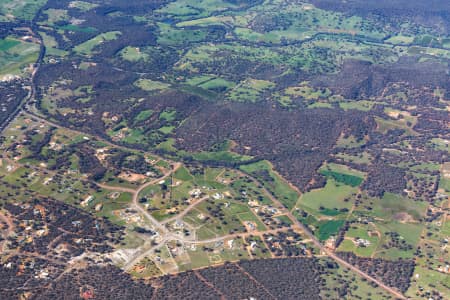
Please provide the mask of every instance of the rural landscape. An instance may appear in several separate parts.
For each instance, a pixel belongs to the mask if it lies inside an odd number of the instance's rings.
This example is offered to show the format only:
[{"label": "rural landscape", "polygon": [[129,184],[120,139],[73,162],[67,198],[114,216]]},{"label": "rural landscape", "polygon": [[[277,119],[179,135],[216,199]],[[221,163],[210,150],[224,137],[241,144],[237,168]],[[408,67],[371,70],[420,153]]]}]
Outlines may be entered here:
[{"label": "rural landscape", "polygon": [[450,299],[450,2],[437,0],[105,0],[0,0],[0,299]]}]

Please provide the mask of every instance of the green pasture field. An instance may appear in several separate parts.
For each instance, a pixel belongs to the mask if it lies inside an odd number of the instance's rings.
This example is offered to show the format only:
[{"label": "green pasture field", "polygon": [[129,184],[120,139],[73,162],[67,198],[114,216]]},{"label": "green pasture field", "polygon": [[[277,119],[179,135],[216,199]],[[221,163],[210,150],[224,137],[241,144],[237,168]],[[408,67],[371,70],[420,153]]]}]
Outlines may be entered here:
[{"label": "green pasture field", "polygon": [[202,26],[223,25],[224,25],[228,23],[233,23],[234,19],[230,16],[211,16],[213,17],[209,17],[191,20],[177,23],[176,26],[179,27],[185,27]]},{"label": "green pasture field", "polygon": [[252,242],[256,242],[256,246],[252,251],[252,256],[255,258],[271,258],[271,256],[270,251],[269,251],[264,243],[259,236],[252,236],[245,238],[245,240],[249,246]]},{"label": "green pasture field", "polygon": [[357,110],[366,111],[370,111],[375,103],[376,102],[360,100],[362,101],[341,102],[339,102],[339,105],[342,109],[347,110],[353,109]]},{"label": "green pasture field", "polygon": [[142,110],[144,111],[140,111],[138,115],[135,117],[134,122],[135,123],[141,122],[146,120],[152,116],[154,112],[153,110]]},{"label": "green pasture field", "polygon": [[150,55],[142,50],[142,49],[135,47],[127,46],[119,52],[119,56],[120,55],[122,59],[133,62],[139,61],[141,60],[146,61],[149,59]]},{"label": "green pasture field", "polygon": [[78,9],[79,10],[83,12],[85,12],[90,10],[98,6],[98,4],[88,2],[84,1],[71,1],[69,5],[69,7]]},{"label": "green pasture field", "polygon": [[43,6],[47,1],[45,0],[0,0],[0,16],[4,17],[8,19],[14,18],[28,21],[32,20],[39,8]]},{"label": "green pasture field", "polygon": [[242,179],[237,179],[232,182],[231,186],[237,194],[243,194],[241,193],[245,191],[246,199],[251,200],[257,200],[260,204],[265,205],[273,205],[272,201],[269,198],[258,185],[256,185],[253,181],[249,181]]},{"label": "green pasture field", "polygon": [[204,89],[211,90],[226,90],[235,87],[235,85],[234,83],[221,78],[214,78],[210,80],[202,83],[198,85],[200,87]]},{"label": "green pasture field", "polygon": [[166,135],[172,133],[172,132],[175,128],[175,126],[164,126],[158,129],[158,130],[164,134]]},{"label": "green pasture field", "polygon": [[377,222],[376,225],[382,233],[389,232],[395,232],[399,234],[401,238],[399,238],[414,247],[410,250],[401,250],[397,248],[391,247],[384,249],[383,246],[386,243],[387,237],[383,236],[375,255],[378,257],[389,259],[404,258],[413,258],[415,249],[420,240],[420,236],[424,228],[424,224],[412,223],[407,223],[393,222],[387,223]]},{"label": "green pasture field", "polygon": [[[371,257],[377,248],[380,242],[380,238],[376,235],[369,235],[368,232],[370,231],[375,232],[378,230],[375,226],[368,224],[369,225],[361,224],[352,224],[348,230],[345,235],[345,240],[341,244],[337,250],[338,251],[349,251],[354,253],[359,256],[367,257]],[[356,238],[364,239],[370,242],[370,245],[365,247],[356,247],[352,240]]]},{"label": "green pasture field", "polygon": [[183,16],[189,16],[189,18],[199,18],[206,17],[215,12],[222,12],[237,6],[224,0],[183,0],[171,3],[170,3],[165,6],[156,12],[173,16],[180,19],[184,19]]},{"label": "green pasture field", "polygon": [[[437,289],[442,293],[444,299],[450,298],[450,288],[449,290],[450,282],[450,275],[442,273],[435,270],[430,270],[428,266],[420,264],[422,265],[416,265],[414,272],[414,276],[410,287],[406,294],[406,295],[412,299],[417,298],[417,293],[422,294],[421,288],[426,290]],[[416,274],[419,274],[417,279]]]},{"label": "green pasture field", "polygon": [[257,216],[255,216],[255,214],[251,212],[245,212],[237,214],[238,218],[243,222],[247,221],[252,222],[254,222],[257,226],[257,230],[259,231],[263,231],[267,228],[265,226]]},{"label": "green pasture field", "polygon": [[6,38],[1,40],[0,41],[0,51],[7,51],[15,46],[20,44],[21,42],[18,40],[10,38]]},{"label": "green pasture field", "polygon": [[187,43],[191,43],[203,41],[207,37],[207,32],[204,30],[186,30],[174,28],[167,24],[163,23],[159,23],[158,26],[159,27],[158,44],[163,45],[182,45]]},{"label": "green pasture field", "polygon": [[363,182],[365,174],[364,173],[350,168],[344,165],[340,165],[332,163],[324,166],[320,169],[319,173],[330,178],[332,178],[337,182],[345,184],[354,187],[358,186]]},{"label": "green pasture field", "polygon": [[[245,228],[238,215],[244,213],[251,213],[249,208],[245,205],[225,200],[216,200],[213,202],[217,205],[218,204],[222,204],[220,210],[223,214],[223,220],[219,220],[218,218],[212,218],[207,221],[203,221],[203,225],[197,232],[198,236],[202,239],[211,238],[219,236],[227,235],[231,233],[241,233],[245,232]],[[212,205],[207,202],[201,202],[195,209],[199,211],[204,215],[210,215],[208,208]]]},{"label": "green pasture field", "polygon": [[100,34],[93,38],[83,43],[76,46],[75,46],[73,50],[77,53],[81,54],[88,55],[92,54],[95,48],[96,47],[100,45],[101,43],[116,39],[121,35],[121,32],[117,31],[110,31],[112,32],[108,32]]},{"label": "green pasture field", "polygon": [[228,151],[224,151],[208,152],[204,151],[202,152],[189,153],[185,152],[179,152],[181,155],[190,156],[194,158],[195,160],[200,161],[214,161],[235,162],[240,162],[245,161],[251,159],[251,157],[250,156],[242,155],[232,152]]},{"label": "green pasture field", "polygon": [[439,187],[443,189],[447,192],[450,192],[450,179],[448,178],[444,178],[442,176],[439,182]]},{"label": "green pasture field", "polygon": [[186,168],[187,167],[182,166],[178,170],[177,169],[173,175],[174,180],[175,179],[179,179],[185,181],[190,181],[194,179],[194,178],[189,172]]},{"label": "green pasture field", "polygon": [[153,261],[146,257],[146,258],[139,262],[139,265],[144,266],[145,268],[143,272],[139,273],[135,271],[130,272],[131,275],[135,278],[145,279],[155,277],[162,275],[161,271]]},{"label": "green pasture field", "polygon": [[140,88],[145,91],[158,91],[166,89],[171,85],[159,81],[155,81],[147,79],[140,79],[135,82],[135,86],[139,87]]},{"label": "green pasture field", "polygon": [[[392,298],[390,294],[382,289],[373,287],[367,280],[359,276],[355,273],[350,271],[345,268],[340,267],[333,269],[328,269],[328,274],[324,277],[326,281],[326,285],[330,287],[329,291],[321,293],[323,299],[340,299],[343,297],[339,293],[339,288],[334,289],[333,287],[341,287],[344,280],[348,285],[348,292],[345,298],[348,299],[381,299],[386,300]],[[324,263],[328,260],[322,259],[321,262]]]},{"label": "green pasture field", "polygon": [[450,153],[450,149],[449,142],[443,139],[439,138],[434,138],[430,140],[427,145],[428,146],[432,148],[444,151],[446,151]]},{"label": "green pasture field", "polygon": [[44,32],[39,32],[43,40],[44,44],[46,47],[46,56],[65,56],[69,53],[68,52],[64,50],[58,49],[58,44],[54,37],[49,35]]},{"label": "green pasture field", "polygon": [[317,233],[316,231],[316,236],[322,241],[327,240],[330,236],[335,235],[338,233],[340,228],[344,225],[345,221],[343,220],[331,220],[327,221],[323,221],[319,222],[319,227]]},{"label": "green pasture field", "polygon": [[287,216],[285,215],[281,215],[276,217],[275,218],[284,223],[290,226],[291,225],[293,224],[292,220]]},{"label": "green pasture field", "polygon": [[46,24],[50,25],[54,25],[56,23],[60,21],[67,21],[69,18],[68,11],[63,9],[52,9],[54,8],[44,11],[44,14],[48,15],[47,16],[47,20]]},{"label": "green pasture field", "polygon": [[266,161],[261,161],[256,163],[241,166],[240,169],[245,172],[249,174],[254,175],[259,171],[265,170],[264,171],[268,172],[273,181],[269,182],[264,181],[264,180],[256,175],[256,178],[262,182],[263,186],[269,190],[274,196],[276,198],[286,206],[287,208],[292,209],[297,202],[299,197],[299,193],[295,190],[284,180],[277,174],[273,170],[271,165]]},{"label": "green pasture field", "polygon": [[385,39],[385,43],[388,43],[396,45],[403,44],[411,44],[414,40],[415,38],[410,36],[398,35],[397,36],[393,36],[386,40]]},{"label": "green pasture field", "polygon": [[79,32],[92,33],[97,31],[97,29],[92,27],[85,27],[69,24],[68,25],[60,26],[55,27],[59,30],[66,31]]},{"label": "green pasture field", "polygon": [[[335,208],[340,209],[345,208],[349,209],[352,207],[354,200],[351,196],[357,192],[357,188],[351,186],[336,182],[335,180],[330,178],[327,182],[324,188],[319,189],[311,191],[307,193],[303,194],[299,201],[300,207],[305,207],[311,209],[314,214],[320,213],[319,207],[323,206],[324,208],[333,209]],[[346,202],[343,200],[347,198],[351,200]]]},{"label": "green pasture field", "polygon": [[390,130],[401,129],[405,130],[407,134],[411,135],[415,135],[415,134],[414,130],[403,122],[396,120],[388,120],[377,117],[375,119],[377,123],[378,127],[378,131],[382,132],[380,133],[385,133]]},{"label": "green pasture field", "polygon": [[308,82],[303,82],[298,86],[286,88],[284,92],[286,94],[290,96],[300,96],[308,100],[313,100],[326,99],[331,96],[331,91],[328,89],[316,89],[312,87],[309,86]]},{"label": "green pasture field", "polygon": [[[425,214],[428,203],[421,201],[417,201],[395,194],[390,193],[386,193],[382,198],[362,198],[363,207],[360,207],[355,208],[355,212],[362,213],[362,214],[372,216],[383,220],[388,221],[394,220],[396,215],[399,213],[406,213],[411,216],[414,220],[418,221]],[[364,208],[365,205],[370,205],[372,209],[370,211]]]},{"label": "green pasture field", "polygon": [[36,62],[39,54],[39,45],[31,42],[26,42],[12,37],[8,37],[4,39],[0,39],[0,76],[9,75],[24,75],[24,68],[27,67]]},{"label": "green pasture field", "polygon": [[367,152],[363,152],[363,153],[356,155],[351,155],[343,153],[340,153],[336,154],[336,158],[337,157],[344,160],[346,162],[347,162],[366,165],[370,163],[372,159],[371,155]]},{"label": "green pasture field", "polygon": [[355,137],[351,135],[352,136],[346,137],[348,138],[341,136],[338,140],[336,146],[340,148],[356,148],[361,146],[365,144],[365,142],[363,139],[358,141]]},{"label": "green pasture field", "polygon": [[280,41],[280,36],[275,33],[270,32],[268,33],[261,33],[251,30],[253,29],[237,27],[234,30],[235,35],[241,40],[245,40],[253,42],[262,42],[275,43],[279,43]]},{"label": "green pasture field", "polygon": [[172,109],[167,109],[160,113],[159,118],[160,120],[164,120],[168,122],[170,122],[174,121],[176,117],[177,111]]},{"label": "green pasture field", "polygon": [[275,87],[275,84],[266,80],[248,79],[242,82],[241,82],[234,88],[228,93],[227,98],[233,101],[242,102],[257,102],[263,100],[261,97],[262,93]]}]

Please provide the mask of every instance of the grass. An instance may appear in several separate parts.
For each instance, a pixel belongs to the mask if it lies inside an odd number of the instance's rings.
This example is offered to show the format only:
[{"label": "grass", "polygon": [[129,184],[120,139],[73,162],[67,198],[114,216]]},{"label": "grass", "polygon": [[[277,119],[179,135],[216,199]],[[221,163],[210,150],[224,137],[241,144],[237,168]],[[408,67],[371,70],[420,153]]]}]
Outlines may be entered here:
[{"label": "grass", "polygon": [[146,53],[141,51],[140,49],[141,48],[128,46],[121,50],[119,53],[122,59],[127,60],[133,62],[139,61],[141,60],[146,61],[148,60],[150,56]]},{"label": "grass", "polygon": [[68,11],[63,9],[56,9],[50,8],[52,9],[48,9],[45,11],[44,12],[47,16],[47,24],[53,25],[54,24],[57,22],[61,21],[65,21],[69,19]]},{"label": "grass", "polygon": [[369,164],[372,158],[370,154],[366,152],[363,152],[357,155],[351,155],[344,153],[340,153],[336,154],[337,157],[344,160],[346,162],[347,162],[366,165]]},{"label": "grass", "polygon": [[242,222],[246,221],[253,222],[257,225],[257,230],[260,231],[264,231],[266,228],[262,222],[251,212],[243,212],[245,213],[241,213],[237,214],[237,216]]},{"label": "grass", "polygon": [[230,16],[211,16],[213,17],[209,17],[191,20],[177,23],[176,26],[179,27],[185,27],[200,26],[223,25],[229,23],[233,23],[234,19]]},{"label": "grass", "polygon": [[86,2],[87,1],[71,1],[69,5],[69,7],[78,9],[79,10],[83,12],[89,11],[90,10],[98,6],[98,4]]},{"label": "grass", "polygon": [[434,138],[430,140],[428,144],[429,145],[433,148],[436,149],[449,152],[450,154],[450,148],[449,146],[450,142],[447,140],[446,140],[439,138]]},{"label": "grass", "polygon": [[328,89],[316,89],[309,86],[308,82],[302,82],[301,86],[293,87],[286,88],[284,93],[290,96],[300,96],[308,100],[313,100],[326,99],[331,96],[331,91]]},{"label": "grass", "polygon": [[202,83],[198,85],[200,87],[204,89],[211,90],[226,90],[234,87],[235,85],[234,83],[221,78],[215,78],[208,81]]},{"label": "grass", "polygon": [[413,246],[413,250],[402,250],[395,248],[382,249],[384,248],[382,246],[385,241],[385,238],[383,238],[377,250],[376,256],[380,257],[393,259],[398,258],[410,258],[414,257],[414,250],[420,239],[420,236],[424,227],[422,224],[410,223],[388,222],[390,223],[376,223],[377,226],[382,233],[389,232],[395,232],[400,235],[402,240],[404,240],[409,244]]},{"label": "grass", "polygon": [[256,32],[248,28],[246,28],[236,27],[234,31],[238,38],[242,40],[247,40],[253,42],[262,42],[277,43],[281,40],[280,39],[278,35],[274,33],[267,33],[263,34],[263,33]]},{"label": "grass", "polygon": [[134,277],[137,278],[150,278],[162,275],[161,271],[160,270],[153,261],[149,259],[147,257],[138,263],[140,267],[141,266],[145,267],[143,271],[141,272],[132,271],[130,274]]},{"label": "grass", "polygon": [[318,238],[322,241],[327,240],[330,236],[335,235],[338,233],[340,228],[344,225],[345,221],[343,220],[331,220],[329,221],[320,222],[319,224],[319,228],[316,234]]},{"label": "grass", "polygon": [[415,201],[399,195],[390,193],[385,193],[383,197],[381,198],[372,199],[371,202],[373,203],[371,211],[365,211],[365,213],[381,218],[384,220],[393,220],[394,216],[398,213],[407,213],[416,220],[418,220],[424,216],[428,203],[420,201]]},{"label": "grass", "polygon": [[375,103],[376,102],[370,101],[361,100],[359,101],[343,102],[339,102],[339,106],[343,109],[346,110],[355,109],[353,110],[367,111],[365,112],[370,111]]},{"label": "grass", "polygon": [[11,15],[18,19],[20,19],[28,21],[32,20],[39,8],[43,6],[48,0],[0,0],[0,13],[3,15]]},{"label": "grass", "polygon": [[190,30],[178,29],[174,28],[167,24],[159,23],[158,25],[159,29],[158,44],[165,45],[177,45],[189,43],[194,42],[199,42],[203,40],[207,37],[207,30]]},{"label": "grass", "polygon": [[440,293],[442,293],[444,299],[450,299],[450,288],[449,290],[450,282],[450,276],[447,274],[441,273],[435,270],[430,270],[427,266],[423,265],[416,265],[414,272],[414,274],[418,274],[419,276],[413,279],[409,290],[407,291],[406,295],[412,299],[418,296],[416,293],[422,294],[423,292],[420,291],[420,287],[425,288],[426,291],[431,290],[438,289]]},{"label": "grass", "polygon": [[54,37],[49,35],[44,32],[39,32],[43,40],[44,44],[46,47],[46,56],[64,56],[68,54],[68,52],[63,50],[58,49],[58,44],[55,38]]},{"label": "grass", "polygon": [[161,133],[165,134],[169,134],[172,133],[172,132],[175,128],[175,126],[164,126],[158,129]]},{"label": "grass", "polygon": [[250,79],[246,79],[240,83],[233,89],[228,93],[227,98],[233,101],[242,102],[257,102],[261,100],[261,96],[264,91],[274,88],[275,84],[269,81],[264,80]]},{"label": "grass", "polygon": [[159,81],[155,81],[148,79],[139,79],[133,84],[136,86],[140,88],[145,91],[158,91],[167,89],[170,85]]},{"label": "grass", "polygon": [[332,209],[336,208],[341,209],[345,208],[350,209],[352,205],[353,201],[351,200],[346,202],[343,200],[351,198],[352,194],[357,192],[357,188],[342,184],[335,181],[334,179],[330,178],[327,182],[324,188],[319,189],[311,191],[302,195],[299,202],[300,206],[309,208],[316,212],[320,212],[320,208],[321,206],[325,208]]},{"label": "grass", "polygon": [[141,122],[146,120],[151,117],[154,112],[153,110],[144,110],[140,112],[139,113],[136,117],[135,116],[134,123],[136,123]]},{"label": "grass", "polygon": [[25,74],[25,68],[31,64],[35,63],[38,57],[39,51],[39,45],[31,42],[27,42],[7,37],[7,38],[0,40],[0,76],[9,75],[17,75],[21,76]]},{"label": "grass", "polygon": [[[392,298],[390,294],[379,288],[373,287],[371,282],[370,282],[353,272],[349,272],[346,268],[339,267],[332,269],[328,269],[327,276],[325,276],[326,284],[329,289],[325,291],[323,291],[321,295],[323,299],[343,299],[341,298],[350,299],[390,299]],[[344,284],[348,284],[348,293],[344,298],[340,293],[340,288]],[[327,262],[324,258],[319,261],[323,264]]]},{"label": "grass", "polygon": [[359,147],[365,144],[365,141],[362,139],[358,141],[354,136],[350,136],[346,137],[342,136],[338,139],[336,146],[338,147],[345,148],[354,148]]},{"label": "grass", "polygon": [[159,13],[165,14],[183,19],[184,16],[188,16],[192,18],[197,18],[206,17],[210,15],[215,12],[222,12],[237,6],[224,0],[181,0],[176,2],[170,3],[156,11]]},{"label": "grass", "polygon": [[164,120],[168,122],[171,122],[175,120],[177,112],[175,111],[177,110],[167,109],[169,110],[164,110],[164,111],[160,113],[159,118],[160,120]]},{"label": "grass", "polygon": [[[342,243],[338,249],[338,251],[348,251],[353,252],[357,255],[365,257],[370,257],[375,251],[378,245],[380,238],[376,235],[369,235],[368,232],[375,229],[372,225],[357,224],[353,224],[346,233],[345,238],[346,238]],[[370,242],[370,245],[365,247],[359,247],[354,244],[353,241],[347,238],[353,239],[357,238],[364,239]]]},{"label": "grass", "polygon": [[245,204],[237,203],[227,200],[214,200],[214,205],[207,201],[201,203],[195,208],[205,216],[210,215],[208,207],[215,207],[220,204],[220,211],[222,215],[222,218],[211,218],[208,220],[203,220],[202,225],[197,232],[199,239],[206,239],[229,234],[233,232],[240,233],[244,232],[245,228],[238,215],[244,213],[251,213],[249,208]]},{"label": "grass", "polygon": [[112,32],[108,32],[100,34],[93,38],[85,42],[74,47],[74,51],[81,54],[88,55],[92,54],[95,48],[104,42],[114,40],[118,38],[121,34],[121,32],[119,31],[110,31]]},{"label": "grass", "polygon": [[2,40],[0,40],[0,51],[7,51],[14,47],[15,46],[20,44],[20,41],[19,41],[15,39],[10,38],[6,38]]},{"label": "grass", "polygon": [[399,120],[388,120],[377,117],[375,117],[375,120],[377,124],[377,130],[382,133],[385,134],[390,130],[400,129],[405,130],[406,133],[411,135],[415,135],[415,133],[413,129],[405,124],[405,123]]},{"label": "grass", "polygon": [[194,154],[189,153],[195,160],[202,161],[216,161],[221,162],[219,161],[226,162],[240,162],[245,161],[251,158],[251,157],[227,151],[219,151],[215,152],[202,152],[192,153]]},{"label": "grass", "polygon": [[441,177],[439,183],[439,188],[441,188],[445,190],[446,192],[450,192],[450,179],[448,178]]},{"label": "grass", "polygon": [[176,170],[176,171],[173,175],[174,179],[178,179],[184,181],[190,181],[194,179],[194,178],[189,172],[186,168],[186,167],[183,166]]},{"label": "grass", "polygon": [[[277,174],[273,170],[271,165],[266,161],[262,161],[255,163],[241,166],[240,169],[245,172],[254,176],[262,182],[263,186],[269,190],[273,195],[276,198],[286,206],[287,208],[292,209],[295,205],[299,197],[299,193],[295,190],[285,181]],[[263,177],[259,175],[261,171],[265,173],[272,180],[268,181],[266,180],[266,176]]]},{"label": "grass", "polygon": [[63,26],[59,26],[56,28],[64,31],[81,32],[88,33],[92,33],[97,31],[97,29],[92,27],[83,27],[75,25],[69,24]]},{"label": "grass", "polygon": [[364,179],[363,177],[364,173],[354,170],[342,165],[332,164],[328,164],[318,172],[323,175],[327,177],[332,178],[337,182],[354,187],[358,186],[362,183]]},{"label": "grass", "polygon": [[288,216],[284,215],[280,215],[282,216],[277,216],[276,219],[277,219],[285,224],[292,225],[293,223],[291,219]]},{"label": "grass", "polygon": [[407,36],[401,35],[395,35],[397,36],[392,36],[384,42],[396,45],[405,44],[410,44],[414,41],[414,37]]}]

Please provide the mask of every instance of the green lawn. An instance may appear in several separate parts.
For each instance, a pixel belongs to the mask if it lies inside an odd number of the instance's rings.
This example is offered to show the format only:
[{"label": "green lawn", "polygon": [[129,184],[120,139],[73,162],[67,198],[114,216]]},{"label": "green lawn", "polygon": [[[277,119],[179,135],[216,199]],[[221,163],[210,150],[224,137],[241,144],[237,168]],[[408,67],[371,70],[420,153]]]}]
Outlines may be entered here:
[{"label": "green lawn", "polygon": [[316,236],[322,241],[327,240],[330,236],[335,235],[338,233],[340,228],[344,225],[345,221],[341,220],[331,220],[329,221],[319,222],[319,228],[317,232],[316,231]]},{"label": "green lawn", "polygon": [[[322,205],[324,208],[333,209],[335,208],[340,209],[345,208],[350,209],[354,201],[351,196],[352,194],[357,192],[357,188],[351,186],[336,182],[333,178],[329,178],[324,188],[311,191],[307,193],[303,194],[299,202],[300,206],[303,206],[311,209],[316,212],[319,212],[319,209]],[[345,202],[344,199],[349,199],[349,201]]]},{"label": "green lawn", "polygon": [[85,42],[74,47],[74,51],[78,53],[88,55],[92,54],[92,53],[96,47],[105,42],[110,41],[116,39],[121,35],[121,31],[110,31],[112,32],[108,32],[100,34],[93,38]]},{"label": "green lawn", "polygon": [[[261,161],[256,163],[246,165],[242,165],[240,168],[241,170],[254,176],[261,181],[265,188],[267,188],[273,195],[276,198],[286,206],[287,208],[292,209],[295,205],[299,197],[298,192],[294,190],[291,186],[272,170],[271,164],[265,161]],[[265,175],[272,179],[268,182]],[[262,172],[265,176],[261,176]]]}]

